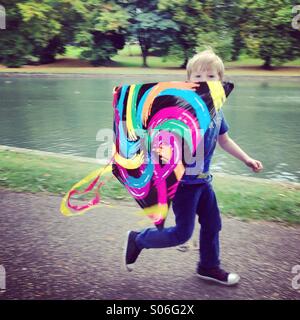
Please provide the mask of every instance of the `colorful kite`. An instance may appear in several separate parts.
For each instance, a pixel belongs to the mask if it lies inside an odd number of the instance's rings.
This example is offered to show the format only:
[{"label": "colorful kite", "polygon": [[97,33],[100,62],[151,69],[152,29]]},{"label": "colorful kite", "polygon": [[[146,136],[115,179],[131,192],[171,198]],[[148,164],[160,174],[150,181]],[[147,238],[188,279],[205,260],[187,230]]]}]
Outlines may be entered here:
[{"label": "colorful kite", "polygon": [[[61,205],[61,212],[66,215],[79,215],[92,208],[100,203],[99,188],[105,183],[99,179],[111,172],[121,182],[147,215],[157,227],[162,227],[178,185],[185,171],[186,167],[184,159],[187,152],[189,157],[195,156],[197,148],[212,120],[224,103],[227,97],[233,89],[233,84],[229,82],[209,81],[200,83],[184,82],[163,82],[133,85],[126,85],[115,88],[113,101],[114,117],[113,129],[114,133],[113,155],[107,166],[93,172],[75,185],[65,196]],[[82,205],[71,204],[70,200],[72,196],[86,194],[93,191],[96,196],[86,204]],[[83,191],[78,191],[79,187],[89,184]]]}]

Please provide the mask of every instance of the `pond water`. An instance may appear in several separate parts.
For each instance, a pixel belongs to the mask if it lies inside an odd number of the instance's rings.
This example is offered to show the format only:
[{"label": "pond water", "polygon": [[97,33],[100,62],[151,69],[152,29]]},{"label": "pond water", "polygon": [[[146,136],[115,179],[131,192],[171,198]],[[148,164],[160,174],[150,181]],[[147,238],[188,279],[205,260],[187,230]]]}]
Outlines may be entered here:
[{"label": "pond water", "polygon": [[[99,129],[106,128],[112,128],[112,90],[115,85],[174,80],[184,80],[183,76],[152,76],[111,76],[98,78],[94,77],[8,77],[0,77],[0,144],[46,151],[90,157],[95,157],[100,142],[96,140],[96,135]],[[244,164],[230,156],[218,147],[215,153],[212,165],[212,172],[220,172],[288,181],[300,182],[300,170],[299,166],[300,152],[299,144],[300,130],[300,81],[279,79],[275,80],[268,79],[260,80],[236,78],[230,78],[235,84],[235,88],[225,105],[223,110],[230,127],[229,134],[243,149],[253,157],[263,162],[264,170],[258,174],[254,174]]]}]

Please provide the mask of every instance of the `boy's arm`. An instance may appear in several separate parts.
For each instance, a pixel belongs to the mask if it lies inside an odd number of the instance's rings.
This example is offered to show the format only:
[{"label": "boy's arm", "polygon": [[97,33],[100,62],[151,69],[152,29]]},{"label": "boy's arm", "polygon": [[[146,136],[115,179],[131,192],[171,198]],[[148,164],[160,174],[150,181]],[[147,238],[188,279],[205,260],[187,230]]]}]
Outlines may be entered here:
[{"label": "boy's arm", "polygon": [[260,172],[263,168],[263,166],[261,162],[252,158],[245,152],[231,139],[227,133],[225,133],[218,136],[218,142],[222,149],[223,149],[230,154],[243,162],[255,172]]}]

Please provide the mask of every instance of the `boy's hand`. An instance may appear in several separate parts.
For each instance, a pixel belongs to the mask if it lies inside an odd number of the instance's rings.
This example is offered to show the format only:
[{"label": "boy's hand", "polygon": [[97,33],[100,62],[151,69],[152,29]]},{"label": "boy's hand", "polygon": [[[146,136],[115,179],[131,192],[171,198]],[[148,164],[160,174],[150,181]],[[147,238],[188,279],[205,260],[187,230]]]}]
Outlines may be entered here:
[{"label": "boy's hand", "polygon": [[163,161],[168,163],[170,160],[172,156],[172,148],[170,146],[166,145],[162,145],[158,148],[153,148],[152,150],[155,152],[160,156],[161,156]]},{"label": "boy's hand", "polygon": [[252,158],[250,158],[245,161],[245,164],[249,167],[255,172],[260,172],[263,168],[263,166],[261,162]]}]

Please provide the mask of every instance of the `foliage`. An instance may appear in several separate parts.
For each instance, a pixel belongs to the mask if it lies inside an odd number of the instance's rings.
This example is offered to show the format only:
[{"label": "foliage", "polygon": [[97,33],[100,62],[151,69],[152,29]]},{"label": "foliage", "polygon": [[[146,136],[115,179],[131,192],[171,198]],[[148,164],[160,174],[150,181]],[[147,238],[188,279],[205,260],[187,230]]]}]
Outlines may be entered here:
[{"label": "foliage", "polygon": [[232,57],[232,53],[233,41],[231,34],[228,32],[224,31],[219,33],[215,32],[200,33],[197,38],[198,46],[196,47],[196,51],[198,52],[204,50],[208,47],[209,47],[213,48],[216,53],[225,61],[230,61]]},{"label": "foliage", "polygon": [[123,48],[125,44],[125,31],[128,24],[128,19],[129,17],[126,11],[123,11],[119,5],[113,2],[107,1],[101,1],[89,0],[84,2],[85,10],[83,16],[83,22],[78,27],[78,32],[75,37],[75,43],[83,48],[81,55],[82,58],[91,61],[92,64],[96,66],[103,64],[109,61],[112,56],[116,54],[118,50]]},{"label": "foliage", "polygon": [[195,53],[195,50],[198,44],[198,40],[199,34],[209,31],[209,27],[213,24],[213,20],[204,9],[203,5],[200,1],[194,0],[159,0],[158,8],[163,12],[167,12],[172,15],[172,20],[177,23],[178,27],[178,31],[176,34],[176,42],[175,51],[173,47],[173,53],[177,51],[181,51],[183,56],[184,60],[182,67],[185,67],[188,59],[191,55]]},{"label": "foliage", "polygon": [[240,25],[242,35],[249,53],[254,57],[262,58],[264,61],[264,68],[270,68],[272,63],[279,65],[286,61],[294,59],[299,55],[300,44],[299,30],[294,30],[291,26],[293,1],[287,0],[275,0],[271,2],[266,0],[243,0],[241,6],[247,16],[247,21]]},{"label": "foliage", "polygon": [[124,47],[126,41],[139,44],[143,60],[143,65],[147,66],[148,55],[165,56],[174,56],[178,59],[182,59],[182,68],[186,65],[187,61],[193,54],[209,45],[226,61],[236,61],[244,51],[252,58],[259,58],[263,60],[265,69],[294,59],[299,55],[300,43],[299,31],[292,28],[291,23],[294,16],[292,9],[295,4],[294,0],[276,0],[272,1],[262,0],[179,0],[2,0],[1,4],[6,10],[6,30],[0,30],[0,63],[10,67],[17,67],[30,63],[49,63],[54,61],[57,54],[64,54],[66,45],[80,46],[81,58],[91,61],[95,65],[110,63],[113,56]]},{"label": "foliage", "polygon": [[154,53],[157,55],[163,55],[167,53],[167,49],[175,40],[175,33],[178,29],[177,24],[171,20],[169,14],[158,10],[158,0],[149,0],[147,1],[128,1],[122,5],[126,9],[130,16],[128,34],[132,39],[136,39],[140,46],[143,59],[143,66],[147,68],[147,58],[150,52]]}]

